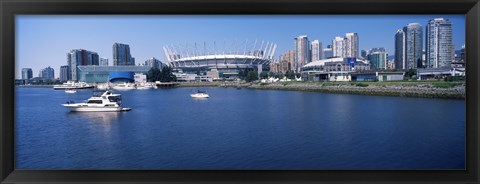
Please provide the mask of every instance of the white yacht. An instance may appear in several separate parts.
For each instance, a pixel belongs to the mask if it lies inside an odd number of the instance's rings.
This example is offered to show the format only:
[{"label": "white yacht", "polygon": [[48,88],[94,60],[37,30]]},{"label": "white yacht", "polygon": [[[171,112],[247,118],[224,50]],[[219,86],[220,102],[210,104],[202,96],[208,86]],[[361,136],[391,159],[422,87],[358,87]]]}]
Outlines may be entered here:
[{"label": "white yacht", "polygon": [[136,85],[136,89],[156,89],[156,84],[147,82],[148,83],[137,83]]},{"label": "white yacht", "polygon": [[112,84],[112,89],[117,90],[129,90],[136,89],[135,84],[131,83],[127,83],[126,82],[122,83],[116,83]]},{"label": "white yacht", "polygon": [[193,98],[209,98],[209,95],[204,91],[202,91],[198,90],[197,93],[191,94],[189,95]]},{"label": "white yacht", "polygon": [[81,103],[67,102],[66,104],[62,104],[63,106],[67,108],[71,111],[86,112],[111,112],[128,111],[132,109],[130,108],[123,108],[121,105],[121,95],[119,94],[114,94],[110,91],[106,91],[102,93],[104,94],[98,95],[100,93],[94,93],[94,95],[85,102]]},{"label": "white yacht", "polygon": [[109,90],[110,86],[109,88],[109,83],[98,83],[100,84],[96,84],[96,88],[99,90]]},{"label": "white yacht", "polygon": [[92,85],[86,84],[88,83],[83,82],[67,81],[67,82],[61,85],[54,85],[53,88],[55,90],[75,89],[81,89],[94,88],[94,86]]}]

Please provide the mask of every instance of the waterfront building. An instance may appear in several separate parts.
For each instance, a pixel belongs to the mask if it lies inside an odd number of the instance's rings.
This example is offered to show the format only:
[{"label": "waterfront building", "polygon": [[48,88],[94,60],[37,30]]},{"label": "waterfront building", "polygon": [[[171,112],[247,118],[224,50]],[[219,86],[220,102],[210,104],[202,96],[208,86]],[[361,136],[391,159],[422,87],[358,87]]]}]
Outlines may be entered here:
[{"label": "waterfront building", "polygon": [[395,37],[395,64],[397,69],[423,68],[423,61],[422,57],[423,53],[423,47],[422,43],[423,37],[422,26],[418,23],[410,23],[404,26],[402,30],[397,30]]},{"label": "waterfront building", "polygon": [[359,54],[359,38],[357,33],[346,33],[344,45],[345,49],[345,55],[344,57],[358,58]]},{"label": "waterfront building", "polygon": [[49,66],[49,67],[42,69],[39,71],[39,76],[40,78],[49,79],[53,80],[54,78],[54,69]]},{"label": "waterfront building", "polygon": [[332,58],[316,61],[309,63],[302,68],[302,71],[321,71],[325,72],[334,71],[361,71],[370,70],[370,65],[364,60],[357,58],[346,58],[334,57],[336,58]]},{"label": "waterfront building", "polygon": [[108,66],[109,65],[108,60],[107,58],[100,58],[99,61],[99,65],[102,66]]},{"label": "waterfront building", "polygon": [[22,79],[25,80],[31,79],[33,76],[33,72],[31,68],[22,68],[21,72],[22,74]]},{"label": "waterfront building", "polygon": [[201,47],[195,43],[190,46],[186,45],[178,46],[168,45],[163,47],[169,66],[176,70],[180,70],[184,73],[189,74],[204,74],[214,70],[217,71],[220,78],[229,79],[238,79],[240,71],[256,71],[260,73],[263,71],[270,71],[270,67],[269,63],[273,62],[273,57],[277,46],[274,42],[255,41],[249,44],[247,40],[242,43],[234,43],[230,46],[223,42],[224,47],[217,46],[215,42],[211,45],[207,46],[207,43],[203,43]]},{"label": "waterfront building", "polygon": [[311,50],[309,41],[307,35],[301,35],[295,38],[294,37],[295,43],[295,70],[296,72],[300,72],[301,71],[301,67],[310,62],[311,60],[311,53],[310,55]]},{"label": "waterfront building", "polygon": [[149,66],[150,67],[162,69],[162,68],[166,66],[159,60],[154,57],[150,58],[145,61],[145,66]]},{"label": "waterfront building", "polygon": [[319,40],[315,40],[311,42],[311,61],[315,61],[319,60],[324,59],[323,52],[322,42],[319,41]]},{"label": "waterfront building", "polygon": [[132,57],[130,52],[130,48],[128,44],[118,43],[114,43],[113,46],[113,65],[116,66],[123,66],[128,65],[126,66],[131,66],[135,65],[135,58]]},{"label": "waterfront building", "polygon": [[152,68],[148,66],[100,66],[90,65],[88,66],[79,66],[77,67],[79,72],[78,75],[78,81],[80,81],[88,83],[105,83],[109,81],[110,81],[110,76],[112,72],[118,74],[125,77],[127,72],[129,77],[130,76],[132,83],[134,80],[133,73],[140,73],[147,74],[147,72]]},{"label": "waterfront building", "polygon": [[327,45],[327,48],[323,49],[324,57],[323,59],[328,59],[333,57],[333,52],[332,45]]},{"label": "waterfront building", "polygon": [[452,52],[453,43],[452,42],[452,26],[451,22],[447,19],[440,18],[436,18],[428,21],[426,28],[426,68],[446,68],[451,67],[452,59],[454,57],[454,51]]},{"label": "waterfront building", "polygon": [[82,49],[74,49],[67,53],[67,64],[70,71],[69,72],[69,76],[70,74],[69,80],[72,80],[77,81],[78,79],[78,71],[77,66],[100,65],[99,64],[99,55],[95,52]]},{"label": "waterfront building", "polygon": [[418,69],[416,75],[418,79],[423,80],[437,79],[436,80],[442,79],[449,76],[465,76],[465,68],[429,68],[425,69]]},{"label": "waterfront building", "polygon": [[387,60],[388,54],[385,50],[384,48],[374,48],[370,50],[368,56],[367,54],[367,59],[370,63],[372,69],[387,69]]},{"label": "waterfront building", "polygon": [[399,81],[404,80],[404,78],[405,72],[401,71],[399,72],[395,72],[387,71],[389,72],[383,71],[385,72],[373,71],[368,71],[366,72],[356,72],[350,73],[353,82],[354,81]]},{"label": "waterfront building", "polygon": [[341,58],[345,57],[345,41],[343,37],[338,37],[337,35],[332,41],[332,46],[333,56],[331,57],[341,57]]},{"label": "waterfront building", "polygon": [[70,72],[68,65],[63,65],[65,66],[61,66],[60,69],[60,81],[66,81],[70,80],[70,77],[69,72],[70,74],[69,70]]}]

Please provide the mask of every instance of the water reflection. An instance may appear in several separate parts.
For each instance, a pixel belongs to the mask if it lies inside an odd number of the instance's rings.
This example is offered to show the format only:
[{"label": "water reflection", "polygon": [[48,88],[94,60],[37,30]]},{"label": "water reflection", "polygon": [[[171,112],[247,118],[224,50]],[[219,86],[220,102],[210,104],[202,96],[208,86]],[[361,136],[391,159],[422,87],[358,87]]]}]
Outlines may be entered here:
[{"label": "water reflection", "polygon": [[107,124],[115,122],[118,122],[118,119],[122,113],[123,112],[69,112],[69,115],[81,116],[87,120],[88,121],[98,123],[103,123]]}]

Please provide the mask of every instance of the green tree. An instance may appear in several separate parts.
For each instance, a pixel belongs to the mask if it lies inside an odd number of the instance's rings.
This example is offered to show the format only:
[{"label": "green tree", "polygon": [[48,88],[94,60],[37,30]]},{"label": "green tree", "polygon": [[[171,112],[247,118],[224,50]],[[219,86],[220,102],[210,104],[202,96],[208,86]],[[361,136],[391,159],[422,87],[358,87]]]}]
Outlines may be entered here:
[{"label": "green tree", "polygon": [[266,71],[260,73],[260,78],[263,79],[267,79],[269,77],[268,72],[264,72]]},{"label": "green tree", "polygon": [[245,78],[246,82],[251,82],[257,80],[258,80],[258,73],[254,71],[250,71],[247,73],[246,80]]},{"label": "green tree", "polygon": [[151,68],[147,73],[147,81],[152,82],[159,81],[160,75],[161,77],[161,73],[160,69],[159,69],[155,67]]},{"label": "green tree", "polygon": [[285,75],[288,79],[295,79],[295,75],[293,71],[289,70],[288,70]]}]

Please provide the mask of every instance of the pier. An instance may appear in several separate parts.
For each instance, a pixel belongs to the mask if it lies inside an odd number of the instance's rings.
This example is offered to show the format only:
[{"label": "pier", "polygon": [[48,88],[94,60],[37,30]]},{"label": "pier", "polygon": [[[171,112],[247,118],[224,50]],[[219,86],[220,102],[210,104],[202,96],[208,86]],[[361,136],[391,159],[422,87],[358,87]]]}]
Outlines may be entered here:
[{"label": "pier", "polygon": [[176,82],[157,82],[154,84],[158,87],[174,87],[178,85],[180,83]]}]

